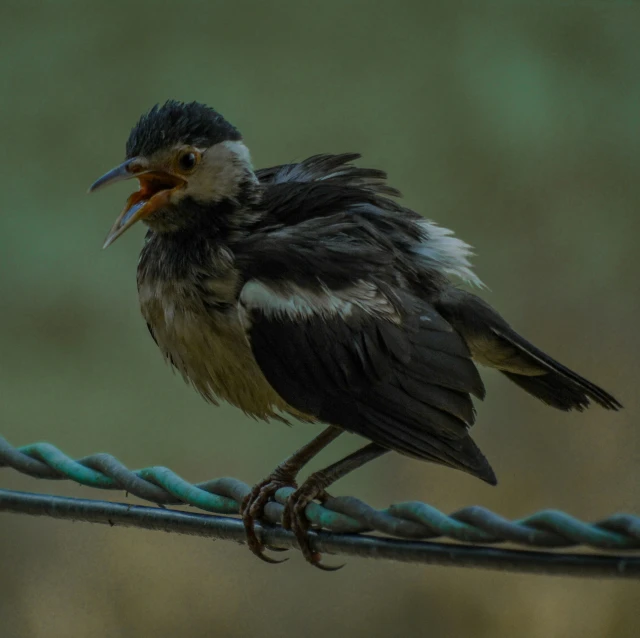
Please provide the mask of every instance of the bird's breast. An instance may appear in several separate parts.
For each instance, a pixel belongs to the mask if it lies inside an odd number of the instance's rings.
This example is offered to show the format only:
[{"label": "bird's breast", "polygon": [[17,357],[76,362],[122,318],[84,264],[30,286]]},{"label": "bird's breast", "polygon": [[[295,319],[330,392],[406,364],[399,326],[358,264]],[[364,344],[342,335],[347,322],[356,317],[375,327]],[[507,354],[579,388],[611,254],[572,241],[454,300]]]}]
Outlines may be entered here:
[{"label": "bird's breast", "polygon": [[159,278],[138,280],[141,310],[152,334],[164,356],[207,400],[216,403],[221,399],[230,402],[249,414],[260,418],[277,417],[283,411],[296,416],[303,416],[284,402],[267,381],[256,362],[239,319],[236,300],[238,284],[237,275],[230,271],[223,276],[207,279],[199,278],[197,284],[190,280],[170,281]]}]

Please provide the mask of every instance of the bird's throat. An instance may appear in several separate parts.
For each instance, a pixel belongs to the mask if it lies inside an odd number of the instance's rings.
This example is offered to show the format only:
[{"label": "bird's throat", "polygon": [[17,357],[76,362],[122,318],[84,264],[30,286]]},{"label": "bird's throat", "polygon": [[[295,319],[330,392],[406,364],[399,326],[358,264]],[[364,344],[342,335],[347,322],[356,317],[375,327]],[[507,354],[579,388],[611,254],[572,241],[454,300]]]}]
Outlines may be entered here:
[{"label": "bird's throat", "polygon": [[216,202],[201,203],[191,197],[185,197],[176,205],[170,205],[159,209],[142,221],[154,232],[165,234],[179,234],[181,243],[184,235],[206,236],[212,239],[224,240],[232,226],[232,218],[239,208],[238,204],[232,200],[226,199]]}]

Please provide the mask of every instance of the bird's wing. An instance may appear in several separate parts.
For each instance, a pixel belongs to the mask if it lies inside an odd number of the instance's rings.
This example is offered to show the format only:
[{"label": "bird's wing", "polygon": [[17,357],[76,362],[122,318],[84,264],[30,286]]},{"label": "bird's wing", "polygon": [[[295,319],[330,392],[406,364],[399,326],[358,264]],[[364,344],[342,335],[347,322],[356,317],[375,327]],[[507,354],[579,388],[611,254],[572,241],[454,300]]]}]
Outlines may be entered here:
[{"label": "bird's wing", "polygon": [[371,277],[351,280],[346,286],[331,285],[317,277],[303,284],[292,279],[271,279],[264,276],[250,279],[244,286],[239,297],[239,313],[255,358],[267,380],[287,403],[298,410],[363,436],[381,445],[408,455],[462,469],[491,483],[495,483],[495,477],[487,461],[468,435],[468,429],[474,420],[474,410],[469,394],[483,398],[484,388],[465,342],[431,305],[407,293],[395,291]]}]

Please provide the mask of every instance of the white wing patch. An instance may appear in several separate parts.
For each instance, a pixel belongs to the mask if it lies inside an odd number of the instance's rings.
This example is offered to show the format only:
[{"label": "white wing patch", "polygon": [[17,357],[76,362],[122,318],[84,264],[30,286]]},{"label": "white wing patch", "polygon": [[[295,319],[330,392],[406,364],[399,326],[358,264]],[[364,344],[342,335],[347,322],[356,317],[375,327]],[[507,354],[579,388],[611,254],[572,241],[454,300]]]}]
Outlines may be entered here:
[{"label": "white wing patch", "polygon": [[417,222],[423,231],[423,240],[412,248],[412,251],[426,262],[427,267],[458,277],[464,281],[480,288],[487,287],[473,271],[469,258],[473,253],[471,246],[453,235],[453,231],[440,226],[429,220],[422,220]]},{"label": "white wing patch", "polygon": [[[373,283],[361,280],[350,286],[337,290],[332,290],[323,283],[315,290],[298,285],[292,282],[287,282],[270,285],[255,279],[247,282],[241,292],[239,299],[242,314],[244,309],[260,309],[267,317],[284,318],[298,320],[319,317],[326,319],[337,317],[344,319],[348,318],[356,308],[360,309],[370,314],[383,317],[390,321],[399,322],[400,318],[391,302],[378,289]],[[242,320],[246,322],[246,317],[242,316]]]}]

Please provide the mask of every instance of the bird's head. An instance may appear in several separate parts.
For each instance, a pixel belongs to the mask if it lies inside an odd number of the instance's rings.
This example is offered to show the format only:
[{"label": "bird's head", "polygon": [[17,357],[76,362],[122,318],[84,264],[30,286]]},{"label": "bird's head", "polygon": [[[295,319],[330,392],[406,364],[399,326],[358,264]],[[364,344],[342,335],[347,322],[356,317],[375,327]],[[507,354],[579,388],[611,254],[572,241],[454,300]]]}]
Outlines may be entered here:
[{"label": "bird's head", "polygon": [[131,132],[126,145],[126,158],[124,162],[101,177],[89,188],[90,192],[122,180],[137,178],[140,188],[128,198],[125,208],[116,220],[105,241],[105,248],[138,221],[142,220],[155,230],[162,232],[174,232],[209,221],[215,225],[217,204],[237,201],[242,192],[256,181],[248,152],[237,129],[211,108],[196,102],[186,104],[171,100],[160,106],[156,105],[142,116]]}]

